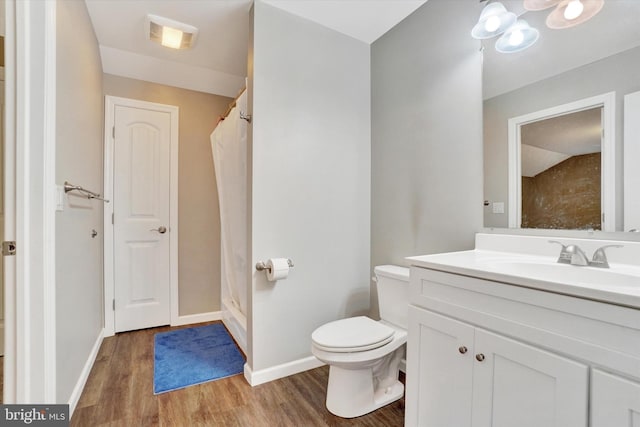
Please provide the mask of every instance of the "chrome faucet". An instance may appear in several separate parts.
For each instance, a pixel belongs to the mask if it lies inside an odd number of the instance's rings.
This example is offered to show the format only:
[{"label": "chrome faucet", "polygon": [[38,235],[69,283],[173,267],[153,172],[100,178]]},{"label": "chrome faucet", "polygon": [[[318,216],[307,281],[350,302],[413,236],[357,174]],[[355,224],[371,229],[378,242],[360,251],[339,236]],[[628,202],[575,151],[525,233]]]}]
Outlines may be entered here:
[{"label": "chrome faucet", "polygon": [[589,266],[601,268],[609,268],[609,266],[605,251],[608,247],[614,247],[619,248],[624,246],[620,245],[606,245],[597,249],[594,253],[593,258],[590,262],[587,256],[583,250],[578,245],[565,245],[561,242],[549,240],[549,243],[561,244],[562,248],[557,262],[567,264],[578,266]]},{"label": "chrome faucet", "polygon": [[564,245],[563,243],[556,241],[549,241],[549,243],[553,243],[560,244],[562,247],[561,252],[557,261],[559,263],[581,266],[589,266],[589,260],[584,252],[579,246],[575,245]]},{"label": "chrome faucet", "polygon": [[604,268],[609,268],[609,264],[606,256],[605,249],[611,247],[616,248],[620,248],[624,245],[606,245],[597,249],[594,253],[592,261],[589,264],[590,266]]}]

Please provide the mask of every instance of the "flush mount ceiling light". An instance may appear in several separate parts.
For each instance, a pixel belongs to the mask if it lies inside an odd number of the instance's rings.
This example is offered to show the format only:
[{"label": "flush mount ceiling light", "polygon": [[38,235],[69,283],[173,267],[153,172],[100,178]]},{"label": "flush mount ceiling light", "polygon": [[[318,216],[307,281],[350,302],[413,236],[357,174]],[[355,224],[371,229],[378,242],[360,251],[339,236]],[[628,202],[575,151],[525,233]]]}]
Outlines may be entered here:
[{"label": "flush mount ceiling light", "polygon": [[547,9],[551,7],[555,6],[563,0],[524,0],[524,8],[528,11],[538,11]]},{"label": "flush mount ceiling light", "polygon": [[499,2],[491,3],[484,7],[479,18],[478,22],[474,27],[471,32],[472,37],[479,39],[487,39],[499,35],[516,22],[517,16],[513,13],[507,11],[503,4]]},{"label": "flush mount ceiling light", "polygon": [[[529,26],[527,22],[517,17],[514,13],[509,12],[501,2],[493,2],[484,7],[477,23],[472,29],[471,36],[477,39],[487,39],[502,34],[495,46],[497,51],[503,53],[519,52],[533,45],[538,39],[540,34],[538,30]],[[544,10],[556,6],[546,19],[547,26],[552,29],[560,29],[569,28],[583,23],[595,16],[604,7],[604,0],[523,0],[524,12]],[[481,3],[492,0],[480,0]]]},{"label": "flush mount ceiling light", "polygon": [[533,45],[539,39],[539,32],[537,29],[530,27],[526,21],[522,19],[518,19],[516,23],[509,27],[496,43],[495,47],[498,52],[503,53],[512,53],[519,52]]},{"label": "flush mount ceiling light", "polygon": [[195,41],[198,31],[196,27],[166,18],[154,15],[147,15],[146,24],[146,31],[148,39],[170,48],[177,49],[186,49],[192,47]]},{"label": "flush mount ceiling light", "polygon": [[595,16],[604,7],[604,0],[563,0],[547,18],[546,23],[549,28],[554,29],[563,29],[572,27],[583,23]]}]

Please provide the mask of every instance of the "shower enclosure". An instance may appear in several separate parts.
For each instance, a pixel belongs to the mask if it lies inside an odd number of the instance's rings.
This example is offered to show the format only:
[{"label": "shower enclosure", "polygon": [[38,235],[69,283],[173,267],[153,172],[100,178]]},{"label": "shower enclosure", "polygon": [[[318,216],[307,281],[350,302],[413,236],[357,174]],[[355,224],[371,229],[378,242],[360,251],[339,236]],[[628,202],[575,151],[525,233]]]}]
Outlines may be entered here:
[{"label": "shower enclosure", "polygon": [[221,230],[221,298],[223,322],[246,355],[247,337],[247,324],[246,320],[248,283],[247,276],[247,143],[247,122],[239,116],[247,110],[246,90],[240,96],[226,118],[218,124],[211,135],[211,142],[219,199]]}]

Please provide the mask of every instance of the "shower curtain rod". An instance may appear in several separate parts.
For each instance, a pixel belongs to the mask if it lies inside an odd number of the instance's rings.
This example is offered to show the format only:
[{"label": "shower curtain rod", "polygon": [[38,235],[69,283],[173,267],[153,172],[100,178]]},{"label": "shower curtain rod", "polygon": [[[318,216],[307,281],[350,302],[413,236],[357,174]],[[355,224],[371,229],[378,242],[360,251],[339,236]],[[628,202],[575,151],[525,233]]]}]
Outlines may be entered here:
[{"label": "shower curtain rod", "polygon": [[225,119],[236,105],[239,98],[246,90],[245,86],[238,94],[235,98],[232,103],[230,103],[223,115],[219,117],[218,123],[219,122]]}]

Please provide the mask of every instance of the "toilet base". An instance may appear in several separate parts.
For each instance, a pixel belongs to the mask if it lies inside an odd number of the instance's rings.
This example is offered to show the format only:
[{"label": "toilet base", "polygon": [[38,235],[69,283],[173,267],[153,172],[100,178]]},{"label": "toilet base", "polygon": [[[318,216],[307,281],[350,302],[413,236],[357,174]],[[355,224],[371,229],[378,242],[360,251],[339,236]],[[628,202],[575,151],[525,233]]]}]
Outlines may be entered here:
[{"label": "toilet base", "polygon": [[398,380],[387,386],[375,390],[373,377],[372,368],[354,369],[345,369],[332,365],[330,369],[326,403],[327,409],[335,415],[345,418],[352,418],[364,415],[400,399],[404,393],[404,385]]}]

